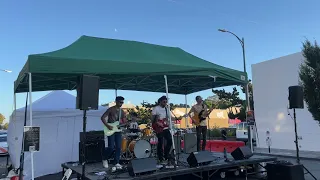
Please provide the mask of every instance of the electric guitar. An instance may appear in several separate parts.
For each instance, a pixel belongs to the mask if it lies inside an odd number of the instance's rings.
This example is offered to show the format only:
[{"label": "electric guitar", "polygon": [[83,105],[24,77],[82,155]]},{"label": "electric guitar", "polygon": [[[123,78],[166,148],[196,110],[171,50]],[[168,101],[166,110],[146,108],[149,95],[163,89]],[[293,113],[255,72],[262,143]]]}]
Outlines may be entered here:
[{"label": "electric guitar", "polygon": [[[152,123],[152,127],[155,132],[157,133],[161,133],[165,128],[169,128],[169,124],[171,123],[169,123],[167,118],[162,119],[155,121],[157,122]],[[178,117],[178,118],[173,114],[174,115],[176,120],[181,120],[183,116],[184,117],[188,117],[188,114]],[[162,125],[159,125],[160,124]]]},{"label": "electric guitar", "polygon": [[104,134],[108,136],[110,136],[117,132],[121,132],[122,131],[121,128],[127,126],[128,123],[122,124],[120,126],[120,122],[118,121],[117,121],[113,123],[109,123],[107,124],[113,127],[112,130],[109,130],[105,125],[104,128]]}]

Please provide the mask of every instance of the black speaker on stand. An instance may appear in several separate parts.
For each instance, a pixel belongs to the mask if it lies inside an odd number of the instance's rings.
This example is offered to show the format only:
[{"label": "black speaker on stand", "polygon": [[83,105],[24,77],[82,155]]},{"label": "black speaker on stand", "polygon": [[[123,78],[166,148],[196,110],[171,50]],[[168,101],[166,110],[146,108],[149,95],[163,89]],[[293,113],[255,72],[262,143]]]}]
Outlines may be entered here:
[{"label": "black speaker on stand", "polygon": [[85,175],[86,155],[86,143],[87,145],[86,138],[86,130],[87,118],[86,114],[88,110],[98,110],[99,90],[100,79],[98,76],[82,75],[78,77],[77,88],[76,109],[84,110],[83,111],[83,134],[82,149],[81,154],[82,152],[82,159],[81,157],[82,163],[82,175],[81,179],[85,180]]},{"label": "black speaker on stand", "polygon": [[318,179],[300,162],[299,150],[298,137],[297,129],[296,116],[296,109],[303,109],[304,107],[304,100],[303,95],[304,97],[303,88],[300,86],[291,86],[288,88],[289,92],[289,98],[288,96],[289,104],[289,109],[293,109],[293,117],[295,132],[295,141],[294,141],[296,145],[296,155],[297,163],[303,167],[307,172],[309,174],[316,180]]}]

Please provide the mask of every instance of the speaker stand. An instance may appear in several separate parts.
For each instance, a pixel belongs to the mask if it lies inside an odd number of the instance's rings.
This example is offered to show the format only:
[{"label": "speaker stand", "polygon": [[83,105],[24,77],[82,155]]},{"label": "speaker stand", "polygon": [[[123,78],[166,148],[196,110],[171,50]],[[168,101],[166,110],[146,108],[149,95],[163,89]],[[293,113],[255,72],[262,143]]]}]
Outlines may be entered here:
[{"label": "speaker stand", "polygon": [[317,179],[302,163],[301,165],[299,151],[298,136],[297,130],[296,115],[296,110],[297,109],[293,108],[293,118],[294,122],[295,134],[295,141],[294,141],[296,145],[296,159],[298,164],[302,166],[305,171],[308,172],[305,174],[310,174],[313,178],[314,180],[318,180]]},{"label": "speaker stand", "polygon": [[84,180],[85,180],[85,174],[86,158],[86,150],[85,152],[86,146],[86,133],[87,115],[86,117],[87,110],[83,110],[83,135],[82,150],[82,174],[81,179]]}]

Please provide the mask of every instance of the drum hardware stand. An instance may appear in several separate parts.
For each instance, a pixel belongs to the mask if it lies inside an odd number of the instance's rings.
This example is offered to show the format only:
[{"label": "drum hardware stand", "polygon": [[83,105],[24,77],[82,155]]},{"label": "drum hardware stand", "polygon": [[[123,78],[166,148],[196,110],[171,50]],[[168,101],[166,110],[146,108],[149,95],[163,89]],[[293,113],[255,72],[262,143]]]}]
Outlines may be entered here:
[{"label": "drum hardware stand", "polygon": [[299,151],[298,136],[297,130],[296,115],[296,110],[297,109],[293,108],[293,118],[294,122],[295,134],[295,141],[294,141],[296,145],[296,155],[297,163],[302,166],[305,171],[308,172],[305,174],[310,174],[313,178],[314,180],[318,180],[317,179],[302,163],[301,165]]}]

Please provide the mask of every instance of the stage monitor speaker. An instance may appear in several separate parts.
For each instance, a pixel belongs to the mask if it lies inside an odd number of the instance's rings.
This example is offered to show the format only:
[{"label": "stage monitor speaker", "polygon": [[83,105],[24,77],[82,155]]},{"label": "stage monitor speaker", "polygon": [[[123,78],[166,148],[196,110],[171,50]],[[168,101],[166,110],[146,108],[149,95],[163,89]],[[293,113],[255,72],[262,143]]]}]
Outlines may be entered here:
[{"label": "stage monitor speaker", "polygon": [[241,160],[248,159],[253,156],[253,155],[250,148],[246,146],[241,146],[243,147],[239,147],[232,152],[231,153],[232,157],[236,160]]},{"label": "stage monitor speaker", "polygon": [[99,90],[100,78],[97,76],[83,75],[79,77],[78,76],[77,89],[76,108],[76,109],[85,110],[91,110],[89,109],[97,110],[98,108],[99,94]]},{"label": "stage monitor speaker", "polygon": [[267,163],[266,167],[267,173],[267,180],[273,180],[277,179],[282,180],[305,180],[304,174],[304,170],[302,165],[290,165],[274,163]]},{"label": "stage monitor speaker", "polygon": [[[102,156],[105,146],[104,140],[99,140],[97,141],[87,141],[85,145],[86,161],[86,163],[92,163],[101,162],[103,156]],[[82,145],[83,142],[79,142],[79,162],[81,163],[83,162],[82,153],[83,148]]]},{"label": "stage monitor speaker", "polygon": [[187,161],[191,168],[192,167],[196,167],[201,165],[205,165],[209,164],[216,159],[211,152],[207,151],[200,151],[198,152],[192,152],[187,159]]},{"label": "stage monitor speaker", "polygon": [[143,174],[148,173],[152,173],[156,171],[157,171],[157,162],[155,158],[144,158],[140,159],[132,159],[129,163],[127,167],[128,171],[130,176],[134,176]]},{"label": "stage monitor speaker", "polygon": [[290,86],[289,89],[289,109],[303,109],[304,107],[304,100],[303,96],[304,96],[303,92],[303,88],[300,86]]},{"label": "stage monitor speaker", "polygon": [[184,153],[190,154],[188,153],[196,152],[197,150],[197,138],[196,133],[188,133],[184,134]]}]

